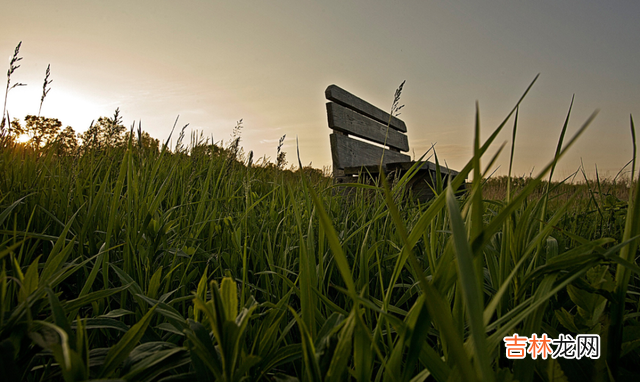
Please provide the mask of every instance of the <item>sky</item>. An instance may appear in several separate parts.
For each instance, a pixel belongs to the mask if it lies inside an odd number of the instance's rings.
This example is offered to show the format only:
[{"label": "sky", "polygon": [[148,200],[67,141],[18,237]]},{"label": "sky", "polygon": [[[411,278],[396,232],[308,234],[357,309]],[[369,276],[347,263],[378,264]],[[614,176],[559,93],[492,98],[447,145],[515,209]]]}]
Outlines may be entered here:
[{"label": "sky", "polygon": [[[630,130],[630,114],[640,121],[640,1],[549,1],[359,1],[355,0],[155,1],[30,1],[5,2],[0,30],[0,56],[4,54],[6,68],[18,42],[22,41],[20,66],[10,80],[28,84],[11,90],[7,102],[11,119],[38,113],[46,65],[51,64],[51,89],[42,106],[42,116],[57,118],[80,133],[101,116],[111,116],[119,107],[126,126],[140,122],[143,129],[161,140],[167,139],[178,116],[177,130],[184,126],[216,141],[228,142],[237,121],[242,120],[242,146],[256,158],[267,157],[274,161],[279,138],[286,134],[284,149],[290,163],[296,162],[296,144],[303,164],[319,168],[332,165],[324,95],[326,86],[335,84],[385,110],[390,110],[396,88],[406,79],[399,103],[404,104],[400,117],[407,123],[410,154],[417,159],[434,144],[440,160],[453,169],[461,169],[472,155],[476,102],[479,106],[481,137],[485,140],[508,114],[536,75],[541,74],[519,109],[513,173],[517,175],[535,175],[551,160],[572,99],[575,94],[567,135],[575,133],[596,109],[600,113],[558,165],[556,179],[571,175],[582,166],[592,178],[596,168],[600,176],[613,178],[632,158],[633,147]],[[507,144],[495,164],[497,176],[508,173],[513,117],[483,161],[485,165],[503,142]]]}]

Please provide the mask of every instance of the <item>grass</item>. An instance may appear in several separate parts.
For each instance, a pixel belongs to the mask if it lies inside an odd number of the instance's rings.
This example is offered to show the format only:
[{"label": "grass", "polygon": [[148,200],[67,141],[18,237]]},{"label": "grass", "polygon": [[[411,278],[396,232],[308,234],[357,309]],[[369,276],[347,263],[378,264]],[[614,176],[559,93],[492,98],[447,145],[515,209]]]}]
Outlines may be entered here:
[{"label": "grass", "polygon": [[[557,162],[590,123],[590,116],[576,135],[564,141],[565,123],[555,156],[541,173],[524,181],[511,177],[483,181],[485,152],[516,113],[521,100],[486,142],[479,142],[479,116],[476,120],[474,156],[447,189],[436,183],[434,199],[422,204],[403,193],[404,178],[389,186],[384,178],[376,185],[354,185],[348,195],[335,191],[332,180],[316,170],[282,171],[279,165],[245,165],[238,142],[229,151],[192,136],[191,144],[151,151],[132,138],[127,145],[68,156],[46,149],[35,150],[7,142],[0,153],[0,369],[9,380],[242,381],[442,381],[625,380],[638,374],[640,335],[639,268],[636,264],[640,204],[635,180],[574,185],[547,182]],[[508,360],[502,338],[515,333],[527,336],[544,333],[556,339],[559,334],[600,334],[601,358]],[[465,196],[456,198],[454,191],[472,171],[474,180]],[[514,117],[513,138],[518,128]]]}]

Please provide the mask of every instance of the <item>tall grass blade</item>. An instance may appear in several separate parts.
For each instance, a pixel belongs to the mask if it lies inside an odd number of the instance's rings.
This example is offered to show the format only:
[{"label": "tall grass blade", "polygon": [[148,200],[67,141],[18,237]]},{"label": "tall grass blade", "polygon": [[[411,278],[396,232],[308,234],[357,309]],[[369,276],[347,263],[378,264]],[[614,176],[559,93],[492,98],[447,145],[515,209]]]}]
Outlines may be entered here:
[{"label": "tall grass blade", "polygon": [[111,376],[116,369],[120,365],[136,346],[144,334],[147,328],[150,323],[156,307],[154,306],[144,315],[140,321],[130,328],[117,344],[111,347],[99,372],[99,378],[107,378]]},{"label": "tall grass blade", "polygon": [[[607,357],[607,362],[614,377],[618,377],[623,334],[623,323],[627,290],[631,274],[630,269],[618,263],[615,275],[615,288],[613,298],[610,302],[611,320],[608,334]],[[624,241],[631,240],[632,237],[636,237],[640,231],[640,176],[638,176],[637,182],[631,184],[625,226],[622,239]],[[634,239],[620,250],[620,259],[634,264],[638,246],[638,239]],[[635,129],[633,123],[633,119],[631,119],[631,126],[632,136],[635,137]],[[634,139],[633,145],[634,149],[634,162],[631,168],[635,169],[635,151],[636,143]]]},{"label": "tall grass blade", "polygon": [[[483,320],[483,310],[480,304],[482,300],[481,290],[481,286],[476,277],[476,272],[474,262],[474,257],[467,239],[467,232],[465,228],[459,208],[451,187],[447,187],[447,207],[452,229],[452,239],[455,247],[458,270],[459,275],[458,280],[459,284],[462,288],[467,314],[475,351],[474,355],[477,361],[476,366],[483,381],[492,381],[494,380],[488,353],[486,351],[487,347],[486,340],[486,332]],[[473,179],[479,183],[480,179],[477,180]]]}]

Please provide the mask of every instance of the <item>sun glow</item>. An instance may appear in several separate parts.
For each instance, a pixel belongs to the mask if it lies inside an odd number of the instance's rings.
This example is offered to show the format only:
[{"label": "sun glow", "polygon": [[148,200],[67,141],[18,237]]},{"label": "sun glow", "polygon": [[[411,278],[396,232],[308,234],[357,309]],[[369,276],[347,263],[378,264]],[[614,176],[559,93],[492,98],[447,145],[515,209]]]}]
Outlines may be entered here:
[{"label": "sun glow", "polygon": [[17,142],[20,143],[25,143],[29,141],[30,137],[28,134],[22,134],[17,138]]},{"label": "sun glow", "polygon": [[[62,123],[62,128],[70,126],[77,132],[82,132],[87,130],[93,120],[97,120],[101,116],[107,116],[113,113],[110,106],[105,102],[101,102],[83,93],[60,87],[58,88],[53,87],[51,91],[44,100],[40,115],[49,118],[58,118]],[[12,120],[15,118],[21,119],[21,122],[24,126],[24,117],[27,115],[37,115],[40,102],[40,95],[34,86],[30,89],[20,87],[13,90],[8,96],[7,109]],[[23,135],[18,140],[23,142],[31,138]]]}]

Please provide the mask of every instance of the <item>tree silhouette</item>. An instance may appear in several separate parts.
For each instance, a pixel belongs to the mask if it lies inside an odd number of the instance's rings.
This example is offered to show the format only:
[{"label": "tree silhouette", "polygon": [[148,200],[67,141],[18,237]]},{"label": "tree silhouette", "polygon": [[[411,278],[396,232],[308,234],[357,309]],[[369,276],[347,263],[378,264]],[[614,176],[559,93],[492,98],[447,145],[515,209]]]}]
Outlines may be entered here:
[{"label": "tree silhouette", "polygon": [[122,123],[119,108],[115,112],[113,118],[104,117],[100,117],[97,122],[91,124],[90,128],[79,136],[82,140],[82,145],[84,149],[97,149],[97,150],[122,146],[125,142],[125,135],[126,127]]},{"label": "tree silhouette", "polygon": [[79,145],[76,137],[76,133],[71,126],[68,126],[58,134],[55,140],[54,145],[56,146],[56,150],[59,155],[72,154],[78,153],[77,152]]},{"label": "tree silhouette", "polygon": [[125,135],[124,141],[127,142],[131,139],[134,146],[142,149],[154,151],[158,152],[159,148],[159,140],[152,137],[148,132],[139,129],[133,133],[133,137],[131,132],[127,132]]},{"label": "tree silhouette", "polygon": [[[14,118],[9,126],[7,138],[11,144],[20,144],[30,146],[35,149],[39,149],[54,146],[56,151],[60,155],[77,153],[78,143],[75,131],[71,126],[67,126],[65,129],[61,130],[62,123],[57,119],[29,115],[25,117],[25,126],[22,125],[19,119]],[[31,138],[26,142],[19,143],[19,138],[24,135],[29,135]]]},{"label": "tree silhouette", "polygon": [[16,140],[22,135],[27,133],[27,131],[21,124],[19,119],[15,118],[11,121],[8,131],[11,138]]},{"label": "tree silhouette", "polygon": [[61,130],[62,122],[55,118],[40,117],[32,115],[27,115],[25,118],[25,128],[27,133],[32,137],[30,141],[34,148],[39,148],[53,143]]}]

